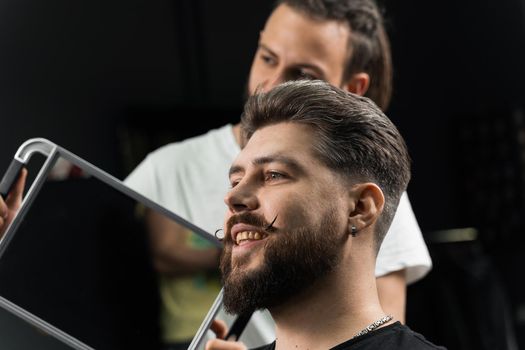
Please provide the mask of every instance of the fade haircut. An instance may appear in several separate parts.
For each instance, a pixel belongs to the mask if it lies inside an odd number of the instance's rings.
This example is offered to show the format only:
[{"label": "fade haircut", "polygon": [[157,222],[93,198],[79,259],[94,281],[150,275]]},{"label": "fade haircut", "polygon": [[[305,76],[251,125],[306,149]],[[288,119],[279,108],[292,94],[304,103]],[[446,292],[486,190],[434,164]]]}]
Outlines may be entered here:
[{"label": "fade haircut", "polygon": [[343,75],[343,82],[348,81],[355,73],[366,72],[370,78],[370,85],[365,95],[373,100],[383,111],[387,109],[391,99],[392,91],[392,80],[393,71],[389,39],[385,30],[382,16],[374,0],[278,0],[276,6],[284,4],[314,20],[326,21],[331,20],[347,24],[350,30],[350,36],[348,44],[348,56]]},{"label": "fade haircut", "polygon": [[375,235],[377,251],[394,216],[401,194],[405,191],[410,178],[410,160],[405,142],[397,129],[384,113],[368,98],[347,92],[320,80],[299,80],[287,82],[277,86],[268,92],[252,95],[246,103],[241,119],[241,126],[245,144],[257,130],[270,125],[285,122],[297,123],[310,126],[314,132],[311,146],[316,157],[326,166],[340,175],[349,185],[366,182],[373,182],[381,188],[385,197],[384,210],[377,223]]}]

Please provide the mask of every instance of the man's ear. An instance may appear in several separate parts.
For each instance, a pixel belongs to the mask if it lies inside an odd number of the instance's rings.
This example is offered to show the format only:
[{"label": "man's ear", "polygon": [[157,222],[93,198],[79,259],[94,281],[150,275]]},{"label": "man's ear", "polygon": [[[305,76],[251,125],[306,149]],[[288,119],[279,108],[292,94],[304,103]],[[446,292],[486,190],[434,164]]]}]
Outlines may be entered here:
[{"label": "man's ear", "polygon": [[343,83],[343,89],[356,94],[362,96],[367,92],[370,82],[370,78],[368,74],[364,72],[360,72],[353,75],[347,82]]},{"label": "man's ear", "polygon": [[351,195],[354,201],[354,205],[350,214],[349,215],[349,228],[353,226],[357,232],[358,232],[370,226],[376,222],[384,207],[385,199],[382,191],[375,183],[362,183],[352,187]]}]

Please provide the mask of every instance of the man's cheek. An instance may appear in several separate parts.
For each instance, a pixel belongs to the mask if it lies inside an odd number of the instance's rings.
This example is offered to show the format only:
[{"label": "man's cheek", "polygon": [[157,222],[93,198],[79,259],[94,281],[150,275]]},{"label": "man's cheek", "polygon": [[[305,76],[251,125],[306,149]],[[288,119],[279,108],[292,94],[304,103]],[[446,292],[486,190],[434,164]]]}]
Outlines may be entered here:
[{"label": "man's cheek", "polygon": [[276,222],[274,226],[284,230],[290,229],[294,229],[300,227],[304,225],[307,218],[305,215],[304,204],[296,200],[289,199],[293,197],[289,197],[281,201],[279,208],[276,208],[270,211],[274,212],[277,217]]}]

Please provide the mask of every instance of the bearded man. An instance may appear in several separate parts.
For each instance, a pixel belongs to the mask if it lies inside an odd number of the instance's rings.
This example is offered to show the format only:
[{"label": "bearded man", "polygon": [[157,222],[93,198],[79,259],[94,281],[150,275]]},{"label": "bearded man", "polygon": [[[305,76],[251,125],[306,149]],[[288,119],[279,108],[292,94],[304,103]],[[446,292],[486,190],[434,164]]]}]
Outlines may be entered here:
[{"label": "bearded man", "polygon": [[[266,93],[257,94],[248,100],[242,118],[242,128],[245,139],[243,149],[231,166],[229,174],[231,189],[224,199],[228,209],[226,216],[224,246],[221,263],[224,285],[224,306],[229,313],[244,314],[267,307],[276,323],[276,341],[260,349],[440,349],[384,312],[379,301],[374,273],[376,256],[410,178],[410,161],[404,140],[391,122],[372,101],[319,81],[296,81],[280,85]],[[207,343],[207,349],[244,349],[243,344],[215,338]],[[225,331],[218,331],[220,339]]]}]

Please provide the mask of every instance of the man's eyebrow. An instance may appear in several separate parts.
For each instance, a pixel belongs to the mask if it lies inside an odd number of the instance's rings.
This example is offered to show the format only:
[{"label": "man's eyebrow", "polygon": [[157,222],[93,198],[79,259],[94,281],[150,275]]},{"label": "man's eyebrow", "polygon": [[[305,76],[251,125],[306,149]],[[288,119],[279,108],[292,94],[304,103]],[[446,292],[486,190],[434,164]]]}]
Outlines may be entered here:
[{"label": "man's eyebrow", "polygon": [[280,155],[268,155],[270,156],[265,156],[259,157],[253,160],[251,164],[258,165],[262,165],[270,163],[281,163],[296,170],[302,170],[302,168],[300,164],[294,159],[286,156]]},{"label": "man's eyebrow", "polygon": [[[310,69],[316,72],[319,76],[318,78],[322,80],[326,80],[324,72],[319,66],[312,64],[306,63],[302,63],[297,65],[298,68],[303,68]],[[269,47],[262,43],[258,43],[259,47],[260,48],[266,51],[271,55],[277,57],[277,54],[269,48]]]},{"label": "man's eyebrow", "polygon": [[[263,165],[271,163],[280,163],[290,168],[296,172],[300,173],[304,172],[304,169],[299,162],[292,158],[286,156],[278,155],[272,155],[266,156],[259,157],[251,161],[253,165]],[[232,165],[229,171],[229,176],[234,174],[239,173],[244,171],[244,167],[237,165]]]},{"label": "man's eyebrow", "polygon": [[234,174],[239,173],[244,171],[244,168],[238,165],[232,165],[230,168],[229,173],[229,177],[230,177]]},{"label": "man's eyebrow", "polygon": [[267,46],[264,44],[260,42],[259,41],[258,47],[266,51],[270,54],[274,56],[277,56],[277,54]]}]

